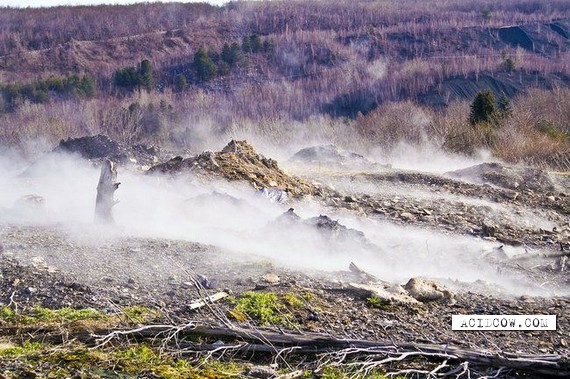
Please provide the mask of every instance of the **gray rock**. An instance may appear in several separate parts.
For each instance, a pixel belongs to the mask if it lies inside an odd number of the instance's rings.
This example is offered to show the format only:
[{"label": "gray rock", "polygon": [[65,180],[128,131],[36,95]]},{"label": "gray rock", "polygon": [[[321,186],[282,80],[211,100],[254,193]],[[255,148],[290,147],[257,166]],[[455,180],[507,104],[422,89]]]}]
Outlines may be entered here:
[{"label": "gray rock", "polygon": [[451,300],[454,296],[452,292],[440,284],[432,280],[421,278],[412,278],[404,285],[404,289],[408,292],[410,296],[419,301],[426,302],[444,300]]},{"label": "gray rock", "polygon": [[277,376],[277,371],[270,367],[266,366],[255,366],[251,368],[247,371],[247,375],[250,377],[263,379],[267,379],[272,378]]}]

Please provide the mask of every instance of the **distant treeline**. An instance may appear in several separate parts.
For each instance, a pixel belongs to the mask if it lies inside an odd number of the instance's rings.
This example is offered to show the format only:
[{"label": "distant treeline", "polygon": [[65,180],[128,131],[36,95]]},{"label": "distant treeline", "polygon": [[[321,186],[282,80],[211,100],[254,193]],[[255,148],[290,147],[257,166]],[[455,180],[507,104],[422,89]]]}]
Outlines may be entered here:
[{"label": "distant treeline", "polygon": [[61,98],[71,98],[78,99],[91,98],[96,95],[96,87],[95,80],[92,76],[86,75],[81,76],[77,75],[72,75],[68,77],[61,77],[53,76],[45,80],[40,80],[29,83],[0,84],[0,89],[3,101],[0,105],[0,111],[11,111],[20,103],[27,100],[33,103],[48,103],[53,96]]}]

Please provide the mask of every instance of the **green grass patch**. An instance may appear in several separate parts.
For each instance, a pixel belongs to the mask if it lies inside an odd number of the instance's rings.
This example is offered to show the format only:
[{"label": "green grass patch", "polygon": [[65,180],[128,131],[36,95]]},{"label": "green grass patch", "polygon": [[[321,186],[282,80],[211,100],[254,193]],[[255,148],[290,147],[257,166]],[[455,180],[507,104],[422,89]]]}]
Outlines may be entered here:
[{"label": "green grass patch", "polygon": [[83,320],[96,320],[107,319],[109,316],[102,312],[91,308],[81,309],[63,308],[54,310],[41,307],[35,307],[29,316],[23,316],[24,323],[29,324],[40,322],[41,323],[65,323]]},{"label": "green grass patch", "polygon": [[[317,375],[313,372],[309,371],[305,373],[304,378],[308,379],[311,378],[332,379],[346,379],[363,378],[370,379],[389,379],[383,373],[377,370],[372,370],[366,373],[356,373],[345,368],[327,366]],[[404,379],[398,376],[393,379]]]},{"label": "green grass patch", "polygon": [[563,143],[569,138],[568,133],[564,131],[564,128],[557,127],[553,122],[549,121],[541,120],[536,124],[536,128],[540,131],[556,141]]},{"label": "green grass patch", "polygon": [[[248,365],[239,361],[223,362],[211,359],[183,359],[146,344],[131,344],[122,348],[115,347],[96,349],[88,348],[80,344],[74,344],[63,346],[57,346],[30,341],[26,341],[19,345],[6,343],[0,345],[0,361],[7,361],[12,362],[13,371],[3,373],[7,379],[18,378],[21,372],[35,372],[37,377],[58,379],[71,378],[118,378],[157,377],[165,379],[224,379],[245,377]],[[310,370],[305,370],[303,378],[340,379],[358,378],[381,379],[386,379],[382,372],[374,370],[365,375],[347,367],[333,367],[329,366],[324,368],[317,373]]]},{"label": "green grass patch", "polygon": [[109,316],[102,312],[94,309],[74,309],[70,308],[52,309],[41,307],[35,307],[29,311],[22,313],[18,313],[9,307],[5,306],[5,307],[0,308],[0,323],[12,324],[29,325],[44,323],[67,323],[82,320],[103,320],[108,318]]},{"label": "green grass patch", "polygon": [[120,313],[116,315],[105,313],[101,311],[89,308],[79,309],[68,308],[52,309],[41,307],[35,307],[30,310],[17,313],[8,306],[0,308],[0,323],[25,325],[44,324],[60,324],[71,323],[77,321],[98,321],[96,320],[130,324],[139,324],[153,321],[162,317],[162,313],[157,310],[145,307],[139,306],[126,307],[120,310]]},{"label": "green grass patch", "polygon": [[12,358],[34,354],[36,354],[41,351],[43,347],[41,343],[35,342],[25,341],[24,343],[18,346],[7,345],[7,347],[2,347],[0,344],[0,357],[5,359]]},{"label": "green grass patch", "polygon": [[212,360],[205,360],[198,362],[178,358],[144,344],[134,344],[124,349],[89,349],[81,345],[76,345],[61,347],[27,341],[20,345],[0,344],[0,361],[11,361],[15,370],[11,373],[5,372],[7,378],[19,378],[19,367],[27,372],[34,371],[40,377],[61,379],[73,377],[90,378],[114,378],[159,377],[165,379],[222,379],[239,377],[245,370],[246,366],[235,362],[225,363]]},{"label": "green grass patch", "polygon": [[260,292],[246,291],[237,298],[230,299],[235,305],[234,309],[229,314],[239,321],[245,321],[248,317],[258,322],[262,325],[283,325],[291,322],[293,318],[291,311],[302,306],[303,302],[295,294],[289,293],[281,295],[270,292]]},{"label": "green grass patch", "polygon": [[140,306],[133,306],[129,307],[126,307],[121,310],[123,315],[126,316],[128,322],[139,323],[146,323],[158,319],[162,317],[162,313],[158,310],[146,307]]},{"label": "green grass patch", "polygon": [[374,308],[384,308],[390,304],[376,296],[374,296],[374,295],[368,298],[367,297],[367,301],[368,305]]}]

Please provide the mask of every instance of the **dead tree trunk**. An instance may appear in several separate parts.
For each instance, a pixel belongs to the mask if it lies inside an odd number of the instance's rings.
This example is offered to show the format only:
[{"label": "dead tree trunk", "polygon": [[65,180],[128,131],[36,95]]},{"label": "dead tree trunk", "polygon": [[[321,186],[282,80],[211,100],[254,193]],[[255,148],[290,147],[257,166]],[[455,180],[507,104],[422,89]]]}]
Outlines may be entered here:
[{"label": "dead tree trunk", "polygon": [[97,188],[97,192],[95,212],[95,221],[97,222],[110,224],[114,223],[112,212],[113,206],[117,203],[114,199],[114,193],[118,188],[120,184],[116,181],[117,175],[116,165],[111,160],[106,159],[103,163]]}]

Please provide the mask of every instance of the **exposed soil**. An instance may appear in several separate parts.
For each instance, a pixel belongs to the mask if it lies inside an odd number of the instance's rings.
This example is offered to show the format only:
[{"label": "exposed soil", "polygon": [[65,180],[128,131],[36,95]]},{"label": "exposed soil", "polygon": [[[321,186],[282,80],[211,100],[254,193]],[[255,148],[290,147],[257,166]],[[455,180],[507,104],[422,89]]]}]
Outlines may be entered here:
[{"label": "exposed soil", "polygon": [[315,188],[305,181],[287,174],[280,169],[276,161],[257,153],[253,147],[246,141],[232,141],[219,152],[206,151],[196,156],[185,159],[181,157],[176,157],[162,164],[150,168],[149,173],[178,174],[189,172],[208,177],[221,177],[231,181],[245,181],[251,184],[255,189],[274,188],[286,191],[292,195],[310,194],[314,192]]},{"label": "exposed soil", "polygon": [[[499,291],[493,283],[436,280],[433,284],[443,295],[418,297],[408,303],[389,298],[376,302],[369,301],[371,293],[360,289],[370,285],[392,286],[406,295],[414,296],[413,285],[423,280],[389,284],[352,265],[341,271],[302,270],[283,267],[262,256],[249,253],[243,245],[228,249],[181,240],[125,236],[119,228],[90,225],[35,225],[15,224],[0,217],[0,304],[24,311],[38,305],[55,309],[65,307],[108,310],[135,304],[162,310],[166,322],[182,323],[192,320],[214,325],[217,321],[209,306],[197,311],[189,309],[188,304],[207,293],[224,290],[237,296],[246,291],[293,293],[303,299],[303,305],[292,310],[297,330],[316,332],[343,338],[410,343],[446,344],[504,354],[556,354],[568,358],[570,266],[568,262],[570,226],[566,178],[535,171],[522,172],[498,165],[484,165],[483,177],[469,176],[470,182],[446,176],[386,169],[380,172],[351,173],[303,170],[301,179],[284,173],[273,160],[260,156],[247,142],[232,142],[219,153],[205,153],[193,158],[172,160],[151,170],[170,174],[188,170],[204,179],[210,176],[249,182],[254,188],[279,188],[298,196],[282,206],[301,206],[308,201],[323,205],[332,214],[343,214],[395,224],[412,225],[452,236],[470,236],[475,240],[497,241],[505,245],[527,249],[525,254],[511,256],[497,247],[490,256],[473,257],[464,264],[485,262],[529,285],[548,290],[549,296],[515,296]],[[496,314],[557,315],[557,331],[461,332],[451,330],[452,314]],[[349,241],[367,249],[374,248],[364,232],[347,227],[325,214],[302,220],[291,208],[273,222],[293,238],[302,229],[317,229],[329,247]],[[241,201],[226,194],[195,197],[193,203]],[[215,307],[226,316],[234,308],[233,303],[222,299]],[[481,173],[476,167],[461,173]],[[519,378],[524,372],[509,372]]]},{"label": "exposed soil", "polygon": [[[260,257],[229,254],[213,247],[188,242],[153,239],[118,238],[96,247],[68,243],[63,232],[52,227],[19,227],[3,228],[4,251],[1,262],[2,288],[2,304],[17,303],[22,309],[39,305],[56,309],[62,307],[112,309],[122,306],[142,305],[160,309],[176,319],[211,321],[211,314],[191,311],[186,307],[200,295],[192,282],[201,276],[207,278],[214,288],[207,292],[226,289],[238,294],[245,290],[268,291],[279,293],[313,294],[311,298],[295,316],[301,327],[308,331],[330,333],[346,338],[426,343],[446,343],[473,348],[481,348],[495,352],[554,353],[566,355],[570,352],[564,341],[570,331],[568,312],[570,302],[568,298],[537,298],[533,297],[499,298],[483,294],[466,290],[455,292],[454,302],[426,302],[413,305],[389,304],[379,307],[372,307],[364,294],[348,286],[348,282],[363,282],[363,278],[349,270],[329,273],[321,272],[304,273],[277,267]],[[557,332],[452,332],[450,324],[452,314],[556,314],[558,318]],[[280,278],[276,284],[263,279],[268,274],[275,274]],[[220,302],[222,309],[231,310],[231,304]],[[86,256],[93,256],[92,248],[96,250],[96,262]]]}]

